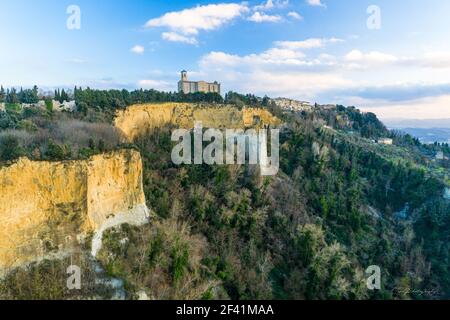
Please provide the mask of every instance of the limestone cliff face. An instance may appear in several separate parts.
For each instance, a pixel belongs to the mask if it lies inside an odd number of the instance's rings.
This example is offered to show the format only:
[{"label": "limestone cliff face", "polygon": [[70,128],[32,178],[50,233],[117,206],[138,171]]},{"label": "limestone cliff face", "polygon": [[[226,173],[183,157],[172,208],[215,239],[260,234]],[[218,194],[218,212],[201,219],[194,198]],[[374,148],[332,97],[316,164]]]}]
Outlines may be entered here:
[{"label": "limestone cliff face", "polygon": [[115,119],[115,126],[122,131],[127,138],[131,141],[146,130],[159,127],[170,124],[176,127],[189,129],[194,127],[194,122],[199,121],[203,122],[203,127],[216,128],[226,128],[233,129],[254,127],[266,125],[276,125],[280,124],[280,120],[264,109],[250,108],[244,108],[240,110],[235,107],[225,105],[214,107],[201,106],[196,104],[182,103],[160,103],[156,104],[143,104],[130,106],[126,110],[118,112]]},{"label": "limestone cliff face", "polygon": [[145,223],[148,216],[142,184],[142,161],[139,153],[132,150],[122,150],[102,155],[94,156],[88,160],[56,162],[37,162],[22,158],[10,166],[0,168],[0,271],[47,257],[56,257],[77,247],[80,241],[90,235],[94,234],[93,249],[94,255],[101,244],[101,235],[104,229],[125,222],[137,224]]}]

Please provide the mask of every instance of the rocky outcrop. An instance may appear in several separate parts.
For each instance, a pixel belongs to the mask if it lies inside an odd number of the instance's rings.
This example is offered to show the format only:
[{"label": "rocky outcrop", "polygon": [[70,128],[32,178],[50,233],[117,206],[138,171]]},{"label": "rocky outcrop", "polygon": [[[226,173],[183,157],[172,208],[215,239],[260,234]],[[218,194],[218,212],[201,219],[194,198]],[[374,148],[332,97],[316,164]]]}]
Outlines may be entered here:
[{"label": "rocky outcrop", "polygon": [[0,168],[0,267],[1,271],[45,258],[59,257],[77,248],[81,242],[89,236],[93,236],[92,252],[94,256],[100,247],[102,232],[106,229],[122,223],[141,224],[146,222],[149,214],[145,201],[142,182],[142,161],[139,153],[132,150],[121,150],[102,155],[93,156],[88,160],[56,162],[35,162],[22,157],[12,165]]},{"label": "rocky outcrop", "polygon": [[115,126],[122,131],[127,138],[131,141],[135,139],[138,135],[145,132],[146,130],[171,124],[176,127],[189,129],[193,128],[196,121],[201,121],[204,128],[224,128],[233,129],[253,127],[261,127],[265,125],[276,125],[280,124],[280,120],[264,109],[252,108],[244,108],[241,110],[235,107],[227,105],[213,106],[204,106],[195,104],[183,103],[160,103],[156,104],[143,104],[130,106],[126,110],[117,112],[115,120]]}]

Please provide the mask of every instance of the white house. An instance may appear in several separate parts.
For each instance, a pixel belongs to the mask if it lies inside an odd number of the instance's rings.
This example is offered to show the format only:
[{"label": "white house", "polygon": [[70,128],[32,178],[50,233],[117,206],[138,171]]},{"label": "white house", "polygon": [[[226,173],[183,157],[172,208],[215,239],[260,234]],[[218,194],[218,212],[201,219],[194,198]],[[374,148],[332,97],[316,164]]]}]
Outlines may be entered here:
[{"label": "white house", "polygon": [[380,138],[382,139],[378,139],[378,144],[388,145],[392,145],[393,143],[393,139],[387,138]]},{"label": "white house", "polygon": [[54,100],[53,101],[53,106],[54,110],[63,111],[67,111],[72,112],[76,111],[76,105],[75,101],[63,101],[63,103],[58,102],[60,101]]}]

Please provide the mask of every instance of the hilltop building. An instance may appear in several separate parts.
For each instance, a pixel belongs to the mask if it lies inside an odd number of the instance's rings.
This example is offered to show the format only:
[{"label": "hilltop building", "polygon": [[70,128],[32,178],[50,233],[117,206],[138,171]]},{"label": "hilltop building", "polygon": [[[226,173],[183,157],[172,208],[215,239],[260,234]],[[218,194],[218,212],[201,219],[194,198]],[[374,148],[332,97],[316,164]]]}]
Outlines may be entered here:
[{"label": "hilltop building", "polygon": [[278,98],[274,99],[271,99],[271,103],[272,102],[279,107],[284,110],[297,111],[310,111],[312,110],[312,106],[310,102],[293,100],[294,99],[282,98]]},{"label": "hilltop building", "polygon": [[378,144],[387,145],[393,145],[393,139],[387,138],[380,138],[382,139],[378,139]]},{"label": "hilltop building", "polygon": [[178,83],[178,91],[186,94],[199,92],[206,93],[216,93],[221,94],[221,84],[216,81],[212,83],[210,83],[203,81],[188,81],[187,71],[183,70],[181,73],[181,79]]}]

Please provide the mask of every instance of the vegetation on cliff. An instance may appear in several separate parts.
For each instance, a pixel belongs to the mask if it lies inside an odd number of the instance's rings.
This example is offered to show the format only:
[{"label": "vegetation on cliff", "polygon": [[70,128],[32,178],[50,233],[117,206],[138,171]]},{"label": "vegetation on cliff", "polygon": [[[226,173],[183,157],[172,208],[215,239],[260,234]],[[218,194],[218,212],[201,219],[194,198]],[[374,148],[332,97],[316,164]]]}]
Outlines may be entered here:
[{"label": "vegetation on cliff", "polygon": [[[256,299],[267,298],[290,299],[352,299],[375,298],[383,299],[402,298],[428,299],[449,296],[449,248],[448,233],[450,206],[442,197],[443,182],[409,162],[401,163],[382,156],[378,151],[367,150],[359,139],[351,135],[330,132],[307,117],[296,115],[286,120],[288,124],[282,135],[282,173],[273,178],[261,178],[255,168],[231,166],[172,166],[170,160],[169,129],[157,129],[135,141],[144,155],[144,186],[149,205],[158,213],[160,222],[172,219],[187,222],[191,229],[191,234],[204,236],[207,241],[207,249],[201,259],[204,281],[216,280],[204,297],[217,298],[224,294],[231,299]],[[383,273],[383,287],[381,291],[367,291],[364,270],[371,265],[380,265]],[[116,264],[131,263],[119,256],[114,260]],[[153,273],[156,267],[149,265],[144,273]],[[186,270],[196,270],[189,263]],[[126,248],[120,255],[127,256]],[[172,276],[168,268],[167,279]],[[144,285],[141,289],[152,290]]]},{"label": "vegetation on cliff", "polygon": [[[170,140],[172,124],[162,125],[140,133],[133,143],[143,157],[143,181],[147,206],[157,214],[150,225],[139,227],[124,226],[104,232],[104,245],[97,258],[108,276],[123,280],[127,298],[136,299],[144,293],[151,299],[212,299],[219,298],[242,299],[427,299],[450,297],[449,229],[450,223],[450,202],[442,197],[449,171],[439,163],[431,162],[423,151],[429,149],[407,136],[389,132],[373,114],[364,114],[355,108],[338,107],[330,109],[317,107],[311,112],[285,112],[270,104],[265,107],[285,122],[280,137],[281,170],[276,177],[261,177],[257,168],[250,166],[175,166],[170,159],[172,144]],[[365,268],[376,264],[382,269],[382,290],[374,291],[367,290]],[[88,108],[87,114],[79,113],[81,121],[94,118],[109,119],[108,112]],[[382,137],[392,137],[396,146],[382,146],[372,141]],[[230,94],[229,98],[241,101],[247,96]],[[32,272],[21,274],[24,280],[37,274]],[[14,291],[8,290],[6,297],[14,297]],[[261,106],[263,101],[257,98],[255,103]],[[447,146],[434,146],[443,151]]]}]

